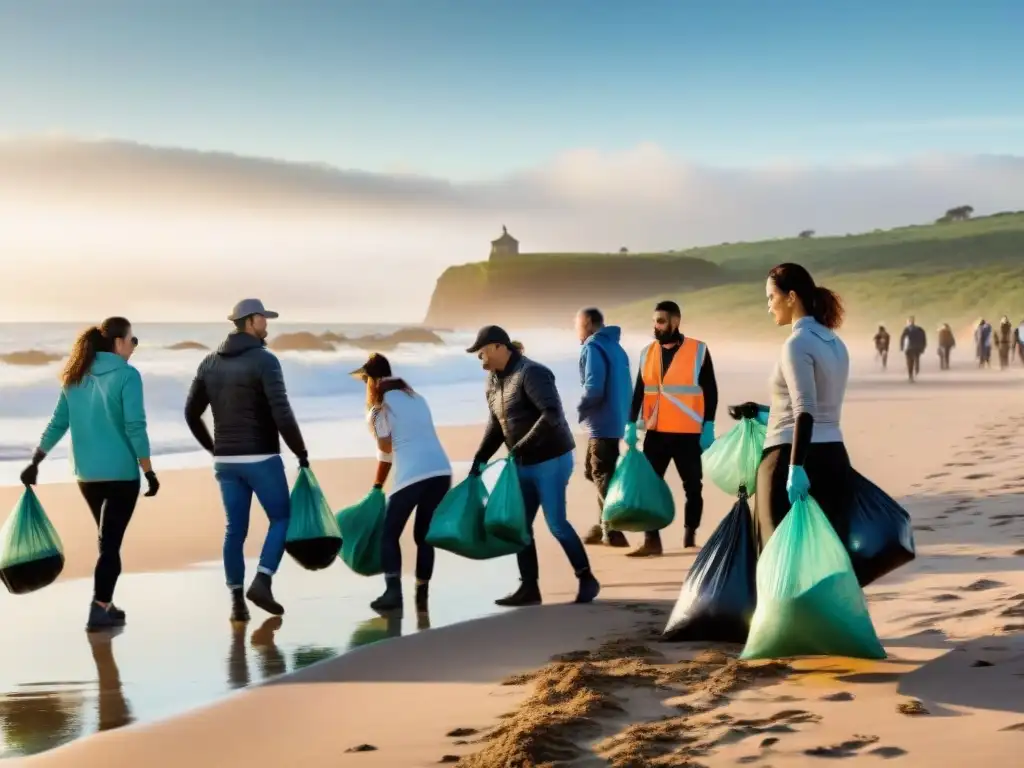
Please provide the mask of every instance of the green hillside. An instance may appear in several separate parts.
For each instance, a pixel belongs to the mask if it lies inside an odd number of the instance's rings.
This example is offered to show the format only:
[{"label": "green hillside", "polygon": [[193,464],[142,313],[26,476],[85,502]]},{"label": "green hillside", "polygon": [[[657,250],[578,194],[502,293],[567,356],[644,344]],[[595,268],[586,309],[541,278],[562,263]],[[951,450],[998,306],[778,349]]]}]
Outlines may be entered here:
[{"label": "green hillside", "polygon": [[909,312],[929,327],[945,321],[960,329],[980,316],[994,317],[1006,313],[1016,322],[1024,317],[1024,212],[1012,212],[966,220],[837,237],[799,237],[705,247],[657,254],[526,254],[503,261],[450,267],[438,280],[427,321],[437,325],[471,325],[489,318],[499,323],[503,314],[540,325],[563,317],[578,305],[595,304],[609,310],[617,323],[647,327],[654,302],[669,297],[683,304],[688,323],[714,331],[741,329],[748,333],[773,332],[764,294],[764,277],[772,265],[792,260],[809,267],[818,282],[839,291],[848,306],[847,328],[866,331],[881,322],[898,328]]}]

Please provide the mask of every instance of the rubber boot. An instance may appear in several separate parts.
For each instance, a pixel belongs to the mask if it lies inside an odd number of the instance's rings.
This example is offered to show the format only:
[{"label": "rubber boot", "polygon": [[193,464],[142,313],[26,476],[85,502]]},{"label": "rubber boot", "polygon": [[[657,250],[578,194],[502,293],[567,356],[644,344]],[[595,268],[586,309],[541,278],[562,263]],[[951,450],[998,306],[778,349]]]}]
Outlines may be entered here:
[{"label": "rubber boot", "polygon": [[429,583],[427,582],[417,583],[415,590],[415,605],[417,612],[424,613],[428,612]]},{"label": "rubber boot", "polygon": [[403,599],[400,576],[386,576],[386,589],[384,593],[370,604],[371,608],[378,612],[396,611],[403,607]]},{"label": "rubber boot", "polygon": [[274,598],[272,591],[272,580],[271,576],[262,572],[258,572],[246,594],[248,600],[271,615],[279,616],[284,614],[284,608]]},{"label": "rubber boot", "polygon": [[93,632],[116,629],[125,625],[125,621],[112,615],[109,610],[94,601],[90,603],[90,610],[87,622],[86,629],[89,632]]},{"label": "rubber boot", "polygon": [[586,568],[577,573],[579,581],[579,587],[575,602],[579,604],[591,603],[598,595],[600,591],[600,584],[594,576],[590,568]]},{"label": "rubber boot", "polygon": [[516,591],[505,597],[496,600],[495,604],[502,607],[522,607],[542,604],[542,598],[537,581],[523,581]]},{"label": "rubber boot", "polygon": [[250,614],[245,599],[244,591],[240,587],[231,589],[231,597],[232,607],[230,620],[234,622],[246,622],[250,620]]},{"label": "rubber boot", "polygon": [[691,528],[686,528],[684,536],[684,548],[696,548],[696,543],[695,538],[696,530]]}]

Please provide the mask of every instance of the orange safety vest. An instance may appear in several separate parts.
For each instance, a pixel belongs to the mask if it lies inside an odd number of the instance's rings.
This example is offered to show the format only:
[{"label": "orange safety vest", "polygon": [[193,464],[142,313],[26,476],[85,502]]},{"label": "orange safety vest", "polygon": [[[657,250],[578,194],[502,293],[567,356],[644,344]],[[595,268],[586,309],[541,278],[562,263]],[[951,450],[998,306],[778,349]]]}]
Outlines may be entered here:
[{"label": "orange safety vest", "polygon": [[697,382],[706,354],[706,344],[695,339],[686,337],[673,357],[668,369],[662,377],[662,348],[660,343],[654,340],[641,354],[640,367],[644,389],[642,416],[648,430],[666,433],[701,434],[704,418],[704,394]]}]

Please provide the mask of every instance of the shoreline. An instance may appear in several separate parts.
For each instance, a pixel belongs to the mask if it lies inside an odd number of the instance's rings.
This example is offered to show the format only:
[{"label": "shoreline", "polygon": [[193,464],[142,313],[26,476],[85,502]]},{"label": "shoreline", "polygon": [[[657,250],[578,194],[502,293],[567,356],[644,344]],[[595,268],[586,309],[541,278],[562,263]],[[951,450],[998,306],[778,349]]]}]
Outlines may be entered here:
[{"label": "shoreline", "polygon": [[[907,507],[914,521],[918,560],[866,589],[873,620],[891,658],[883,663],[828,658],[792,661],[776,678],[732,683],[730,653],[699,662],[696,679],[719,680],[719,689],[702,683],[661,691],[621,683],[626,670],[662,665],[666,674],[697,651],[692,645],[652,645],[650,636],[664,622],[694,555],[681,549],[681,520],[665,531],[666,556],[641,562],[623,557],[623,550],[587,548],[603,590],[598,604],[571,606],[576,581],[558,546],[539,522],[537,529],[545,605],[462,623],[360,649],[169,719],[91,736],[12,765],[88,768],[112,764],[226,766],[291,764],[301,743],[302,763],[314,766],[415,766],[435,764],[445,755],[495,755],[503,742],[529,746],[546,733],[620,766],[660,764],[625,761],[659,748],[690,749],[673,757],[713,767],[760,755],[774,766],[819,765],[821,757],[908,757],[903,765],[949,764],[950,750],[1009,766],[1019,753],[1018,723],[1024,722],[1024,705],[1010,697],[1005,683],[1024,671],[1024,577],[1024,516],[1018,512],[1024,495],[1024,420],[1016,411],[993,421],[990,409],[963,408],[973,394],[983,393],[987,402],[1015,402],[1022,377],[1018,371],[978,390],[978,377],[960,371],[935,386],[869,381],[853,386],[844,411],[844,430],[854,466]],[[223,524],[212,474],[189,471],[160,489],[166,515],[153,510],[151,528],[139,513],[126,541],[125,566],[137,568],[144,548],[174,549],[179,562],[191,552],[218,550]],[[585,714],[591,729],[552,725],[536,695],[554,681],[543,669],[559,653],[562,680],[573,680],[561,709],[589,685],[620,683],[609,692],[618,708]],[[315,469],[333,507],[361,496],[372,475],[373,459],[315,462]],[[593,491],[577,469],[569,488],[570,521],[580,532],[597,518]],[[469,460],[479,437],[478,427],[439,431],[453,461]],[[732,503],[723,493],[705,484],[705,518],[697,539],[703,544]],[[249,545],[260,543],[265,523],[255,509]],[[747,385],[731,379],[723,383],[723,404]],[[897,709],[913,700],[933,715],[907,715]],[[676,731],[636,725],[669,716]],[[79,499],[79,508],[60,511],[92,523]],[[680,501],[679,480],[670,472],[669,484]],[[363,744],[374,745],[374,751],[346,752]],[[474,729],[464,736],[446,736],[457,729]],[[462,765],[486,766],[477,756]],[[966,727],[948,728],[953,715]],[[518,674],[521,685],[501,685]],[[720,419],[719,435],[731,425]]]}]

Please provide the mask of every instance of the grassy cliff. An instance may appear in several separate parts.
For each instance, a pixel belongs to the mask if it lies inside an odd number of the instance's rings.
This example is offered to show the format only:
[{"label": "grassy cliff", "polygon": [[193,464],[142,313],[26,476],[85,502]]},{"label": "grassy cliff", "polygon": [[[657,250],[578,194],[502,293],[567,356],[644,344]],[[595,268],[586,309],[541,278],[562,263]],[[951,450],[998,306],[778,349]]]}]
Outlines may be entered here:
[{"label": "grassy cliff", "polygon": [[663,291],[679,292],[719,285],[731,278],[723,267],[701,259],[675,254],[577,254],[525,254],[502,261],[468,264],[448,268],[437,281],[425,323],[434,326],[462,326],[515,321],[517,325],[531,324],[537,326],[570,322],[574,311],[584,305],[611,306]]},{"label": "grassy cliff", "polygon": [[557,319],[560,324],[576,307],[593,303],[606,309],[611,319],[627,326],[648,327],[654,302],[670,297],[684,306],[684,322],[703,333],[742,330],[749,334],[772,333],[764,292],[764,277],[770,266],[792,260],[809,267],[818,282],[840,292],[848,308],[847,328],[866,332],[880,323],[899,328],[907,314],[914,314],[927,329],[946,321],[959,330],[980,316],[994,318],[1007,313],[1015,323],[1024,318],[1024,212],[1000,214],[968,220],[837,237],[805,237],[719,245],[663,254],[533,254],[497,263],[479,263],[450,268],[438,280],[427,321],[436,325],[474,325],[513,315],[520,326],[527,319],[541,325]]}]

